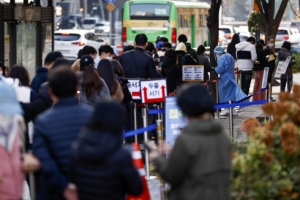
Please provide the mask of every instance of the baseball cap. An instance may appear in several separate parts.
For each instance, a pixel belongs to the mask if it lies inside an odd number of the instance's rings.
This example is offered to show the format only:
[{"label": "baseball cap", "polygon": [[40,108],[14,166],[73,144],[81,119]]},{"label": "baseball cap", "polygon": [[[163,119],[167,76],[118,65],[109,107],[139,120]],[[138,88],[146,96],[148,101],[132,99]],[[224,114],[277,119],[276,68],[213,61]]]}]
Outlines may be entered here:
[{"label": "baseball cap", "polygon": [[81,70],[85,69],[83,68],[87,66],[92,66],[94,65],[94,61],[92,57],[88,55],[85,55],[81,57],[80,62],[80,70]]},{"label": "baseball cap", "polygon": [[0,113],[3,115],[8,115],[8,116],[16,114],[23,114],[23,111],[21,107],[19,102],[18,102],[16,93],[14,87],[13,89],[13,85],[6,83],[6,82],[5,78],[1,77],[0,80]]},{"label": "baseball cap", "polygon": [[165,42],[158,42],[156,45],[157,50],[158,49],[161,49],[164,43]]}]

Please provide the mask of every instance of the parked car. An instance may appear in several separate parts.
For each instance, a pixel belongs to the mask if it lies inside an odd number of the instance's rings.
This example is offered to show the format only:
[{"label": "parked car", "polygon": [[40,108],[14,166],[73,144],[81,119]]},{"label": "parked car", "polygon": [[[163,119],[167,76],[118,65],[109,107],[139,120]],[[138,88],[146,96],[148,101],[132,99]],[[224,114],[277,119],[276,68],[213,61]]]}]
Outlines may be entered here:
[{"label": "parked car", "polygon": [[225,37],[228,39],[231,39],[234,33],[234,29],[233,26],[227,25],[220,25],[219,27],[219,31],[223,31],[225,33]]},{"label": "parked car", "polygon": [[94,29],[96,33],[109,33],[110,31],[110,22],[100,22],[96,24],[95,25]]},{"label": "parked car", "polygon": [[299,34],[294,34],[290,36],[288,41],[292,43],[293,44],[300,44],[300,34],[298,33]]},{"label": "parked car", "polygon": [[94,29],[96,24],[99,23],[100,23],[100,19],[97,17],[87,17],[89,18],[85,18],[83,22],[83,29],[88,30]]},{"label": "parked car", "polygon": [[77,59],[77,55],[79,50],[83,48],[83,46],[88,45],[92,46],[98,50],[99,47],[104,44],[104,40],[91,31],[85,30],[59,30],[54,32],[54,48],[56,51],[60,51],[64,56],[67,60],[73,61]]},{"label": "parked car", "polygon": [[276,35],[276,41],[280,42],[280,41],[282,42],[288,40],[289,40],[289,39],[292,34],[291,30],[289,29],[291,28],[283,27],[279,27]]}]

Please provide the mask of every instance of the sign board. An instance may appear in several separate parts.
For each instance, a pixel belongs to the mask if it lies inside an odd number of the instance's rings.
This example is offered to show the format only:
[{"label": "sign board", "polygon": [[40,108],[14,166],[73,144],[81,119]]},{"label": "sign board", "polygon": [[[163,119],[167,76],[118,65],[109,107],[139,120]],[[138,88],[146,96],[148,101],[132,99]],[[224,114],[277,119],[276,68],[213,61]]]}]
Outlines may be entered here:
[{"label": "sign board", "polygon": [[166,83],[166,79],[155,79],[151,80],[145,80],[141,81],[141,91],[142,103],[149,103],[164,102],[167,95]]},{"label": "sign board", "polygon": [[268,79],[269,67],[265,67],[264,69],[262,83],[261,87],[262,89],[266,87],[267,87],[268,81]]},{"label": "sign board", "polygon": [[135,100],[141,100],[140,84],[140,79],[128,79],[127,78],[128,82],[127,86],[132,96],[132,99]]},{"label": "sign board", "polygon": [[182,113],[177,104],[177,100],[176,97],[167,97],[165,101],[165,136],[166,142],[170,145],[174,145],[174,143],[177,137],[181,132],[181,128],[182,128],[187,124],[187,120],[183,118]]},{"label": "sign board", "polygon": [[286,61],[279,61],[275,72],[274,78],[281,78],[281,76],[283,73],[284,75],[286,71],[291,59],[291,56],[290,56],[288,57],[287,57]]},{"label": "sign board", "polygon": [[115,9],[115,5],[111,2],[107,4],[106,9],[110,12],[111,12]]},{"label": "sign board", "polygon": [[197,81],[202,82],[204,79],[204,65],[183,65],[182,68],[182,80],[185,81]]}]

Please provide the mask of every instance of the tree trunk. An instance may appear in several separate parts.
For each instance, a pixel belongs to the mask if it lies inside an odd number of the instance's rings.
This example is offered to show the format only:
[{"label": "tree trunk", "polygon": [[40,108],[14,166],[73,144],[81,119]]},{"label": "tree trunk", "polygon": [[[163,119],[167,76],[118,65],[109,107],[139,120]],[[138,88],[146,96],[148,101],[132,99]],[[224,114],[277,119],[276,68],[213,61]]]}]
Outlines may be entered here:
[{"label": "tree trunk", "polygon": [[[215,68],[217,64],[215,58],[213,50],[218,45],[219,31],[219,11],[221,3],[221,0],[211,0],[211,7],[209,10],[209,14],[207,18],[207,25],[209,29],[211,41],[210,42],[210,63],[212,68]],[[217,75],[213,69],[213,72],[211,72],[210,80],[215,80],[217,77]]]},{"label": "tree trunk", "polygon": [[[207,18],[207,25],[209,29],[210,37],[210,64],[213,69],[210,74],[210,81],[215,80],[219,77],[218,76],[214,69],[216,67],[217,63],[213,52],[214,48],[218,45],[219,31],[219,13],[220,7],[222,0],[211,0],[211,7],[209,10],[209,14]],[[218,102],[216,91],[217,84],[211,84],[211,90],[212,94],[214,97],[215,102]]]},{"label": "tree trunk", "polygon": [[269,0],[267,3],[266,0],[255,0],[255,1],[258,6],[264,29],[265,37],[266,42],[269,39],[267,38],[272,38],[276,39],[276,36],[278,28],[282,19],[282,17],[286,8],[287,4],[289,0],[282,0],[281,3],[281,4],[276,15],[274,17],[275,11],[275,0]]}]

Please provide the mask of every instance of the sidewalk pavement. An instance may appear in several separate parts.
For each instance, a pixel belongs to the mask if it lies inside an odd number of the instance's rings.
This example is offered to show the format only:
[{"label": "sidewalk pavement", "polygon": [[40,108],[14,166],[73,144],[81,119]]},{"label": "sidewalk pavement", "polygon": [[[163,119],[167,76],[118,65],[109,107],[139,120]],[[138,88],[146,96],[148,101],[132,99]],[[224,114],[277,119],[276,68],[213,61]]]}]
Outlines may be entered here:
[{"label": "sidewalk pavement", "polygon": [[[237,116],[233,116],[233,129],[234,141],[237,143],[243,143],[247,141],[247,137],[246,133],[242,132],[241,127],[243,121],[248,118],[253,117],[253,118],[260,117],[260,118],[265,116],[261,108],[261,105],[253,105],[255,106],[251,106],[245,107],[239,111]],[[230,137],[229,116],[220,116],[220,119],[215,119],[217,120],[222,124],[224,128],[224,132]],[[278,99],[278,95],[280,92],[280,86],[273,86],[272,89],[272,96],[275,101],[279,100]],[[294,84],[296,84],[300,85],[300,73],[294,73],[293,76],[293,80]],[[250,94],[252,94],[253,93],[254,79],[252,79],[250,89]],[[280,79],[276,81],[280,82]]]}]

